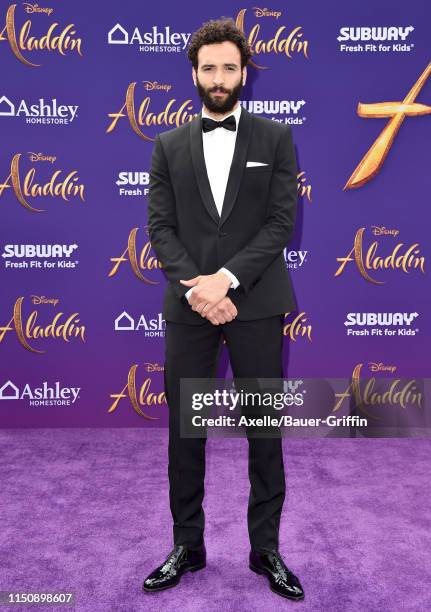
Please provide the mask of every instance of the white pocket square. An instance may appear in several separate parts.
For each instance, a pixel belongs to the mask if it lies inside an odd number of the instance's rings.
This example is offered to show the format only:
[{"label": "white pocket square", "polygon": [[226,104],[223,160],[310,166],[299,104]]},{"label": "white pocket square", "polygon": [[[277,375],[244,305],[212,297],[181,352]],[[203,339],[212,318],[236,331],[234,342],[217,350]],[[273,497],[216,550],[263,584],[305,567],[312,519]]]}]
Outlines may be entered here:
[{"label": "white pocket square", "polygon": [[265,166],[269,165],[267,163],[251,161],[247,161],[246,166],[247,167]]}]

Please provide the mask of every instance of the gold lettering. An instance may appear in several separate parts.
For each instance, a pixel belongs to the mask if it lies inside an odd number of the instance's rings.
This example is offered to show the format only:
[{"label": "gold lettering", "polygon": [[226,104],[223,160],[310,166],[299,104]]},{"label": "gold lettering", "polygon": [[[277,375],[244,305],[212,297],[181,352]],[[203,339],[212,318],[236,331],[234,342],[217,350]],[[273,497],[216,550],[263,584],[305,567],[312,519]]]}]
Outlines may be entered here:
[{"label": "gold lettering", "polygon": [[311,191],[312,187],[311,184],[305,185],[306,181],[305,172],[303,171],[297,174],[297,190],[300,197],[304,197],[304,195],[307,197],[308,201],[312,201],[311,195]]},{"label": "gold lettering", "polygon": [[17,198],[21,205],[32,212],[43,212],[45,209],[39,209],[30,205],[26,198],[31,197],[60,197],[65,201],[69,201],[69,196],[78,197],[84,202],[84,184],[78,183],[79,179],[76,170],[69,172],[63,181],[56,181],[62,171],[60,170],[54,172],[51,178],[47,183],[43,184],[34,183],[35,169],[31,168],[25,176],[23,186],[21,188],[20,170],[19,165],[21,154],[19,153],[14,155],[11,162],[11,173],[3,183],[0,183],[0,197],[6,188],[10,188],[9,182],[12,181],[12,188]]},{"label": "gold lettering", "polygon": [[12,51],[19,61],[28,66],[35,67],[41,66],[30,61],[23,56],[22,51],[29,51],[40,50],[55,51],[64,56],[68,50],[73,51],[77,51],[80,56],[82,56],[81,48],[83,39],[75,37],[76,31],[73,24],[69,24],[63,28],[59,34],[54,36],[54,30],[60,25],[55,21],[49,28],[47,33],[39,39],[30,35],[32,23],[30,19],[25,22],[22,27],[17,38],[15,22],[15,10],[17,5],[13,4],[8,9],[6,15],[6,26],[0,33],[0,41],[8,40]]},{"label": "gold lettering", "polygon": [[191,98],[186,100],[180,105],[178,110],[170,112],[176,102],[175,98],[169,100],[164,109],[158,114],[149,111],[151,99],[148,95],[143,99],[136,114],[134,98],[135,98],[136,81],[129,84],[126,93],[126,100],[118,113],[108,113],[108,117],[113,118],[105,133],[111,133],[115,128],[119,120],[127,116],[132,130],[142,139],[149,142],[154,142],[156,139],[147,135],[140,129],[140,126],[148,127],[161,126],[179,126],[194,119],[198,113],[190,113],[193,107]]},{"label": "gold lettering", "polygon": [[381,417],[372,414],[364,407],[373,406],[398,406],[405,409],[410,405],[416,405],[422,409],[422,393],[418,390],[415,379],[410,380],[400,388],[401,379],[397,379],[393,380],[389,379],[390,384],[389,388],[383,392],[374,391],[377,378],[373,377],[364,380],[364,387],[361,391],[360,378],[361,371],[363,364],[357,364],[354,369],[352,376],[352,381],[344,392],[334,394],[337,399],[332,412],[335,412],[339,410],[345,400],[349,401],[352,396],[354,397],[355,406],[369,418],[381,421]]},{"label": "gold lettering", "polygon": [[360,228],[355,235],[354,246],[346,256],[337,258],[335,260],[341,263],[334,275],[336,277],[343,273],[348,262],[355,261],[361,276],[371,283],[380,285],[385,284],[385,281],[379,281],[373,278],[368,274],[367,270],[393,270],[400,269],[405,273],[409,273],[411,269],[420,269],[424,274],[425,257],[420,255],[419,243],[415,243],[406,249],[404,254],[397,255],[405,243],[400,243],[395,246],[391,254],[384,258],[375,254],[379,244],[376,240],[371,244],[366,253],[364,263],[363,242],[363,235],[366,228]]},{"label": "gold lettering", "polygon": [[[312,326],[309,324],[303,325],[306,323],[307,319],[305,315],[305,312],[301,312],[290,322],[284,325],[283,332],[284,335],[289,337],[290,340],[295,341],[297,336],[306,337],[312,342],[311,334],[312,330]],[[286,313],[285,312],[286,316],[291,313]]]},{"label": "gold lettering", "polygon": [[413,103],[431,73],[431,64],[430,62],[402,102],[388,102],[373,104],[358,104],[357,112],[360,117],[371,118],[376,117],[380,118],[385,117],[390,119],[382,131],[357,166],[345,185],[343,190],[360,187],[372,179],[380,170],[389,152],[395,138],[406,116],[417,116],[431,113],[431,106]]},{"label": "gold lettering", "polygon": [[[85,343],[85,325],[78,325],[80,320],[78,312],[71,314],[64,323],[59,324],[60,319],[64,313],[57,313],[51,323],[44,327],[36,324],[38,312],[32,310],[24,326],[22,311],[22,305],[24,298],[20,297],[15,301],[13,312],[13,316],[6,326],[0,328],[0,343],[4,340],[6,332],[15,330],[19,341],[25,349],[35,353],[44,353],[45,351],[36,349],[31,346],[27,340],[52,337],[53,338],[60,338],[66,342],[71,338],[79,338]],[[11,325],[13,321],[14,326]]]},{"label": "gold lettering", "polygon": [[[301,40],[303,36],[302,26],[297,26],[290,31],[285,38],[280,37],[285,35],[286,26],[280,26],[277,30],[273,38],[267,41],[259,38],[260,28],[260,24],[255,24],[251,29],[248,36],[245,29],[245,16],[247,9],[241,9],[236,18],[236,25],[244,34],[251,48],[254,55],[270,53],[281,54],[285,54],[288,58],[292,58],[293,54],[302,54],[308,59],[308,40]],[[257,65],[255,61],[251,59],[249,64],[258,69],[268,69],[268,67]],[[261,16],[260,14],[255,16]]]},{"label": "gold lettering", "polygon": [[150,420],[158,420],[160,417],[155,417],[143,412],[140,406],[159,406],[166,403],[165,391],[158,394],[150,393],[151,380],[147,378],[141,387],[139,394],[139,401],[138,398],[136,383],[136,372],[138,365],[134,363],[129,370],[127,383],[123,388],[119,394],[111,394],[110,397],[114,399],[114,400],[108,410],[108,414],[112,412],[118,407],[119,401],[128,395],[133,408],[138,415]]},{"label": "gold lettering", "polygon": [[150,255],[151,244],[148,241],[144,246],[141,252],[138,265],[136,242],[136,235],[139,228],[137,227],[131,230],[129,234],[127,247],[123,252],[120,257],[109,258],[114,264],[107,277],[111,277],[116,274],[121,263],[129,260],[133,271],[137,278],[149,284],[155,285],[159,284],[159,281],[153,281],[142,274],[140,270],[149,270],[160,269],[163,267],[160,261],[155,257]]}]

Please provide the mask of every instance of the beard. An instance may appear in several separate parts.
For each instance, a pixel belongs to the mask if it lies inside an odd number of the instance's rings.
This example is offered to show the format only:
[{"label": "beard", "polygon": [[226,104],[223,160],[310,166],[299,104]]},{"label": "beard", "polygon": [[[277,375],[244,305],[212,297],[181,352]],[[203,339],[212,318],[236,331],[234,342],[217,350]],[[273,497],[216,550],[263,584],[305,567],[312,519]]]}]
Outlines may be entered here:
[{"label": "beard", "polygon": [[[243,86],[241,77],[238,84],[230,90],[223,87],[216,87],[216,86],[206,89],[202,86],[196,76],[197,89],[202,102],[209,111],[214,113],[225,114],[230,112],[236,104],[239,99]],[[228,94],[224,97],[215,97],[210,94],[216,91]]]}]

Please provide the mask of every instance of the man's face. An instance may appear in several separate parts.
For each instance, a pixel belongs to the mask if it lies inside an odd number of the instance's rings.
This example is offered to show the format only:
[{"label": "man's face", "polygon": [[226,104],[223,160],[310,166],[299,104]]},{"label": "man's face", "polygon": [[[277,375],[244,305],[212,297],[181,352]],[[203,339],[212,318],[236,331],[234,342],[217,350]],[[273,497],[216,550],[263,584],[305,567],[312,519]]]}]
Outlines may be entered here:
[{"label": "man's face", "polygon": [[224,114],[230,112],[235,106],[239,98],[246,76],[246,67],[241,71],[241,56],[238,47],[230,41],[204,45],[198,50],[198,68],[196,72],[193,68],[193,77],[203,104],[210,112]]}]

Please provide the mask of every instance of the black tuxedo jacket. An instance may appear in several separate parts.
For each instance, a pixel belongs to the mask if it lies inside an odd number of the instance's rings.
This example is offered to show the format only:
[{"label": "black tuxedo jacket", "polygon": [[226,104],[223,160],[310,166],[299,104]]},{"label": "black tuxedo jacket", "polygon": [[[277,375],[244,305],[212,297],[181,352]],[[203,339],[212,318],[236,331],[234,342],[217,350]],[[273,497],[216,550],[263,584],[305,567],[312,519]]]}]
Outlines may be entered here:
[{"label": "black tuxedo jacket", "polygon": [[[151,244],[164,269],[168,282],[165,291],[162,317],[173,322],[202,325],[207,320],[192,309],[184,295],[191,288],[183,285],[178,280],[216,273],[220,267],[225,267],[238,278],[240,285],[237,289],[229,289],[227,294],[238,309],[237,320],[260,319],[296,309],[296,305],[284,258],[283,250],[291,238],[296,217],[297,195],[297,167],[290,126],[251,114],[243,107],[241,111],[234,153],[220,218],[213,198],[204,160],[200,112],[192,121],[177,128],[159,134],[156,138],[151,161],[148,214],[148,227]],[[247,161],[265,162],[266,166],[245,167]]]}]

